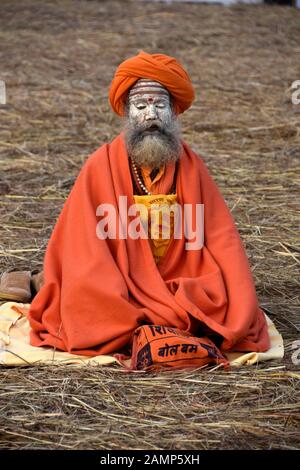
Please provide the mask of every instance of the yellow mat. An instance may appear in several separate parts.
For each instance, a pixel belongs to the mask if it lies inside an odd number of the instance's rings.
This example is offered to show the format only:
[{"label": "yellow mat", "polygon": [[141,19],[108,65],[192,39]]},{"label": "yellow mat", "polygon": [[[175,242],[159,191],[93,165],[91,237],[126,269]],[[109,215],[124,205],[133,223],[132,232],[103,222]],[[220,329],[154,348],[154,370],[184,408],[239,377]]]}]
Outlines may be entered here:
[{"label": "yellow mat", "polygon": [[[52,348],[31,346],[29,342],[29,335],[30,327],[26,315],[29,308],[29,304],[25,304],[13,302],[6,302],[0,308],[0,365],[13,366],[40,364],[51,364],[56,363],[65,364],[82,365],[86,364],[93,365],[106,365],[114,363],[119,363],[117,359],[112,356],[106,355],[91,357],[76,355],[65,352],[58,351]],[[265,316],[268,324],[271,343],[271,347],[267,352],[261,353],[252,352],[246,353],[232,353],[226,354],[231,365],[238,367],[244,364],[249,365],[272,359],[279,359],[283,357],[284,353],[283,341],[282,337],[269,317]]]}]

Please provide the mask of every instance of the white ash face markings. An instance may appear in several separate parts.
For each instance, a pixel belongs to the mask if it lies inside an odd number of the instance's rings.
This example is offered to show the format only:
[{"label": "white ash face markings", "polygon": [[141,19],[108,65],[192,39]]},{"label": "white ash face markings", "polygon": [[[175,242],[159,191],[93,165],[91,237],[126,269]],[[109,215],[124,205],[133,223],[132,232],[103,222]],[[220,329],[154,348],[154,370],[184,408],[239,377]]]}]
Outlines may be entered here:
[{"label": "white ash face markings", "polygon": [[[141,79],[132,87],[128,95],[129,111],[129,119],[135,120],[139,123],[143,123],[156,120],[166,123],[172,119],[172,112],[169,92],[158,82]],[[153,125],[153,131],[157,130]]]}]

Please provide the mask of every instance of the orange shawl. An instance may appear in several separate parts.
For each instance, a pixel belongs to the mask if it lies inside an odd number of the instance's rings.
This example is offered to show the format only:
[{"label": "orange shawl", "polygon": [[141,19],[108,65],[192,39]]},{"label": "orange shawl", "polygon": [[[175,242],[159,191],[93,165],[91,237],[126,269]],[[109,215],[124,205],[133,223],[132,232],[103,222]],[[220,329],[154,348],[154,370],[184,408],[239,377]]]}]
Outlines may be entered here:
[{"label": "orange shawl", "polygon": [[45,283],[31,304],[29,319],[31,327],[31,344],[37,346],[52,346],[69,352],[91,356],[116,352],[132,341],[135,329],[144,324],[164,325],[197,334],[197,328],[203,327],[217,333],[222,339],[220,347],[221,351],[266,351],[269,346],[269,339],[263,311],[259,308],[249,264],[232,217],[225,203],[202,160],[184,143],[177,176],[177,199],[179,203],[204,204],[205,230],[204,248],[194,251],[185,251],[185,240],[173,238],[166,253],[157,266],[147,239],[112,239],[100,240],[96,234],[97,215],[96,210],[99,204],[108,203],[118,207],[119,196],[127,196],[128,205],[134,204],[133,190],[124,138],[121,133],[111,144],[103,145],[86,162],[65,204],[51,236],[47,249],[44,264]]}]

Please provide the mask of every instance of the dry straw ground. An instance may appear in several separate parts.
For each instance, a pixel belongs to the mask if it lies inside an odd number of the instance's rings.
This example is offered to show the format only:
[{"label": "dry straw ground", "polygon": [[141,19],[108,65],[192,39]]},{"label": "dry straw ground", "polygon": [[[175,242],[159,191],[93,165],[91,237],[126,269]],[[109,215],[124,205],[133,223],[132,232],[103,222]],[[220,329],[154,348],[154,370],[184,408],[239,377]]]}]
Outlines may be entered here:
[{"label": "dry straw ground", "polygon": [[299,245],[296,209],[299,177],[300,135],[299,126],[300,106],[291,103],[291,83],[300,77],[299,61],[300,11],[288,7],[268,6],[235,6],[144,3],[136,1],[72,1],[2,0],[0,6],[0,78],[7,83],[8,105],[0,107],[0,263],[0,271],[12,266],[31,269],[41,265],[45,248],[55,220],[83,162],[92,151],[115,136],[122,124],[109,108],[107,97],[108,87],[116,66],[125,58],[143,49],[149,52],[161,51],[177,57],[188,68],[197,92],[197,98],[192,108],[182,118],[183,136],[205,159],[235,217],[250,260],[260,301],[285,337],[286,359],[230,372],[201,370],[170,373],[123,373],[117,367],[79,369],[59,367],[0,368],[0,448],[21,449],[211,449],[219,448],[290,449],[299,448],[299,373],[292,361],[293,346],[299,337]]}]

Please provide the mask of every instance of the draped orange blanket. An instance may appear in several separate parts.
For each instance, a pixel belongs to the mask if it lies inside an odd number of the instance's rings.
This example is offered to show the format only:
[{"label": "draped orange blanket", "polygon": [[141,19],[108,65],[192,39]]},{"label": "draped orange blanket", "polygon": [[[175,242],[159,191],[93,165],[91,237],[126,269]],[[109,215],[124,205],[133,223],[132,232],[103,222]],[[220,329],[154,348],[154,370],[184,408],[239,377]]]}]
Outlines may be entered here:
[{"label": "draped orange blanket", "polygon": [[185,239],[172,239],[167,251],[157,266],[147,239],[112,239],[100,240],[96,234],[97,217],[96,210],[99,204],[108,203],[118,207],[119,196],[127,196],[128,205],[134,204],[133,190],[124,138],[121,133],[111,144],[103,145],[86,162],[66,202],[54,229],[47,248],[44,264],[45,284],[32,302],[29,317],[31,328],[31,344],[37,346],[51,346],[73,353],[91,356],[114,353],[121,350],[132,341],[135,329],[144,324],[162,325],[176,328],[201,336],[210,331],[219,335],[221,351],[266,351],[269,346],[269,339],[264,315],[258,304],[253,281],[247,258],[232,217],[216,185],[211,178],[203,161],[184,143],[178,171],[176,192],[178,203],[204,204],[204,247],[197,250],[185,250]]}]

